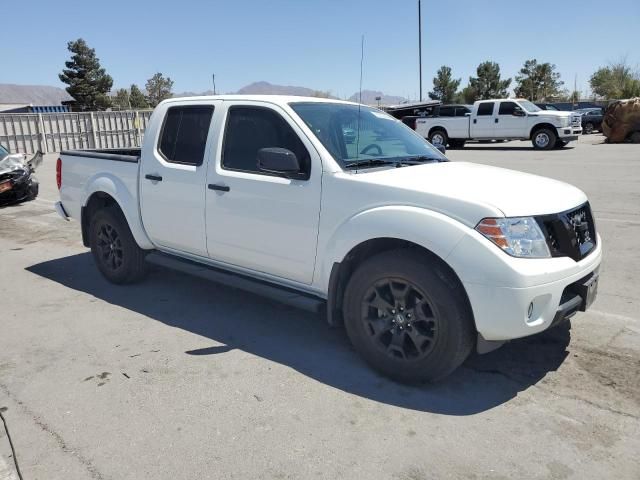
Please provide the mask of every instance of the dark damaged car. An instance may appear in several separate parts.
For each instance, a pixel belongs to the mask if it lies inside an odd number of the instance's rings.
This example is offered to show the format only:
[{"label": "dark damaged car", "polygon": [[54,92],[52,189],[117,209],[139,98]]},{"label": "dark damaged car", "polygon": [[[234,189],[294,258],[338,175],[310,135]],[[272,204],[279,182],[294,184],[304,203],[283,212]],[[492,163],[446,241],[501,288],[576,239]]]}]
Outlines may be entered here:
[{"label": "dark damaged car", "polygon": [[0,207],[12,204],[35,199],[38,195],[39,185],[34,175],[34,171],[42,163],[42,153],[38,152],[28,161],[25,154],[11,154],[5,146],[0,145]]}]

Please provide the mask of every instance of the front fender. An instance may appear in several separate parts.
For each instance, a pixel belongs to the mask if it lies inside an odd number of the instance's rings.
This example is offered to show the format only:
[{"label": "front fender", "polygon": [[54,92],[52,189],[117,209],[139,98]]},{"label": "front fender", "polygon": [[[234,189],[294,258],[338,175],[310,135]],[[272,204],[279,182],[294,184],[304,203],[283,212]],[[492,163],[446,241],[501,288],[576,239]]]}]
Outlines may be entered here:
[{"label": "front fender", "polygon": [[328,288],[330,274],[334,263],[340,263],[353,248],[366,241],[379,238],[392,238],[412,242],[425,248],[445,260],[457,244],[468,232],[469,228],[461,223],[445,215],[423,208],[408,206],[384,206],[370,209],[360,212],[346,220],[338,226],[327,241],[324,255],[318,273],[318,283],[323,290]]},{"label": "front fender", "polygon": [[[113,198],[120,208],[123,213],[136,242],[142,249],[150,249],[154,248],[144,229],[139,212],[139,208],[137,195],[132,192],[125,182],[113,174],[102,172],[90,178],[86,184],[83,194],[82,206],[85,208],[89,200],[92,195],[99,192],[108,194]],[[137,183],[132,187],[137,189]]]}]

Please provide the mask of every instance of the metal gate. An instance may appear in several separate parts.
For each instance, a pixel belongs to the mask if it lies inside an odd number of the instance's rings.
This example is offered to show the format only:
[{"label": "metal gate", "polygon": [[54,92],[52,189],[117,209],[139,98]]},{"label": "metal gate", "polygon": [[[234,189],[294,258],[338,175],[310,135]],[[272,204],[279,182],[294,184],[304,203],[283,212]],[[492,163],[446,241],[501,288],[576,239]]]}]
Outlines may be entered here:
[{"label": "metal gate", "polygon": [[20,114],[0,114],[0,144],[6,146],[10,151],[31,154],[39,150],[45,153],[71,149],[112,148],[140,147],[152,110],[135,111],[62,113]]}]

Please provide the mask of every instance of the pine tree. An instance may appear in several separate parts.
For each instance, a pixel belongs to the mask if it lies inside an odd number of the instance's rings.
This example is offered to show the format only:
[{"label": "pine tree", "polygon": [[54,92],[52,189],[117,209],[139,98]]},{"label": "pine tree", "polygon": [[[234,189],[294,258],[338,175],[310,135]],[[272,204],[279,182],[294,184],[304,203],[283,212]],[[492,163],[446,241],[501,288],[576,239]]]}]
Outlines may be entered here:
[{"label": "pine tree", "polygon": [[168,77],[164,78],[162,74],[158,72],[151,78],[147,81],[145,86],[147,93],[147,100],[151,107],[157,106],[161,101],[172,97],[172,93],[173,81]]},{"label": "pine tree", "polygon": [[143,109],[150,108],[146,98],[142,92],[136,84],[132,84],[130,90],[130,95],[129,99],[131,108],[136,109]]},{"label": "pine tree", "polygon": [[59,76],[61,81],[69,85],[65,90],[76,100],[78,107],[82,110],[103,110],[110,106],[110,99],[107,94],[111,89],[113,82],[112,77],[106,74],[105,68],[101,68],[99,60],[95,54],[95,50],[89,47],[85,41],[81,38],[68,43],[67,48],[73,54],[70,61],[65,62],[66,67]]},{"label": "pine tree", "polygon": [[561,95],[561,86],[565,83],[560,80],[560,73],[556,72],[556,65],[548,63],[538,63],[536,59],[526,60],[516,77],[516,83],[515,94],[519,97],[528,99],[532,101],[543,101],[550,100]]},{"label": "pine tree", "polygon": [[470,77],[469,81],[469,85],[476,94],[476,100],[482,100],[496,98],[503,98],[508,96],[508,89],[511,83],[511,79],[501,80],[499,63],[486,61],[477,66],[477,77]]},{"label": "pine tree", "polygon": [[112,107],[116,107],[120,110],[125,110],[130,109],[129,100],[129,93],[126,89],[122,88],[117,90],[116,95],[112,99]]},{"label": "pine tree", "polygon": [[452,72],[450,67],[444,65],[441,66],[433,80],[433,91],[427,93],[432,100],[439,100],[445,103],[451,103],[455,99],[457,90],[461,82],[461,79],[454,80],[452,77]]}]

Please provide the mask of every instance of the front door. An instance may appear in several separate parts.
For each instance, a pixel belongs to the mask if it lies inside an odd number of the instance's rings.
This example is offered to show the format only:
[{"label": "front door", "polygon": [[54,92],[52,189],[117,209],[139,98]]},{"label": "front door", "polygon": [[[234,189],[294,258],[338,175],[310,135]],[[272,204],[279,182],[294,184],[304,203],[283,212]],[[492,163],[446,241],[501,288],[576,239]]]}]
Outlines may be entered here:
[{"label": "front door", "polygon": [[205,104],[183,105],[166,108],[153,114],[164,117],[158,140],[152,148],[143,150],[144,159],[140,171],[140,199],[142,220],[146,231],[153,243],[157,246],[206,257],[206,238],[204,217],[207,163],[205,157],[211,122],[214,110],[220,102],[213,101]]},{"label": "front door", "polygon": [[518,104],[512,101],[504,101],[499,104],[496,127],[495,136],[502,136],[502,138],[528,138],[528,120],[525,112]]},{"label": "front door", "polygon": [[[209,169],[206,194],[206,226],[208,254],[213,260],[307,284],[312,282],[316,251],[320,206],[322,166],[318,153],[286,111],[268,102],[224,102],[225,117],[224,136]],[[291,179],[261,171],[257,167],[257,150],[270,147],[285,148],[295,153],[306,175],[304,179]]]}]

